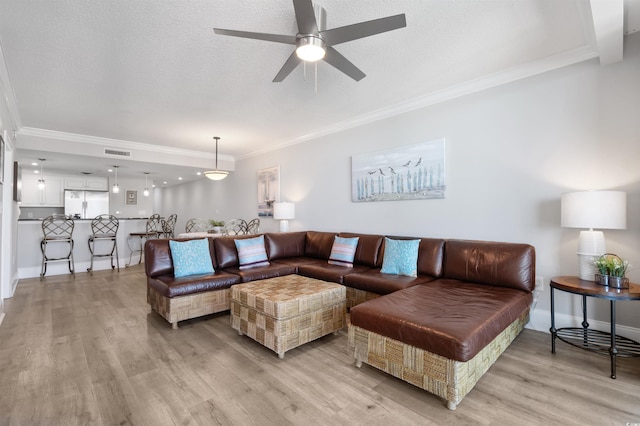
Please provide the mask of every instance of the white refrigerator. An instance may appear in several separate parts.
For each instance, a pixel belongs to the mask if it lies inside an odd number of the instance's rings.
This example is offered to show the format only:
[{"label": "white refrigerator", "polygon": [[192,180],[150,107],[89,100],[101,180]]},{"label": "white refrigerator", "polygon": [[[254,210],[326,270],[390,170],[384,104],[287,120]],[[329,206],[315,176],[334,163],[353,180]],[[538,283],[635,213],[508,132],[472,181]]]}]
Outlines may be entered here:
[{"label": "white refrigerator", "polygon": [[70,190],[65,190],[65,214],[71,216],[76,219],[91,219],[102,214],[109,214],[109,191],[92,191]]}]

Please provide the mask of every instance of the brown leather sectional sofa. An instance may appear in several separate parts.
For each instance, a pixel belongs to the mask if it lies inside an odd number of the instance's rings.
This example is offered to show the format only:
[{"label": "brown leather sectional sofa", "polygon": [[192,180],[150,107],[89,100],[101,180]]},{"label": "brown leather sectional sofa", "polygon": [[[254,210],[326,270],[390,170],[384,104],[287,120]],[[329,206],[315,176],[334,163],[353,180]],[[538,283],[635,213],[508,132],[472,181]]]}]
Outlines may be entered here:
[{"label": "brown leather sectional sofa", "polygon": [[[417,277],[382,274],[380,270],[384,254],[384,235],[306,231],[308,232],[264,233],[266,251],[270,262],[268,266],[246,269],[239,268],[236,246],[233,237],[209,238],[209,246],[215,274],[174,278],[168,239],[149,240],[145,245],[145,263],[149,305],[176,328],[179,321],[229,309],[229,291],[233,284],[291,274],[297,274],[345,285],[347,292],[347,306],[350,310],[349,347],[359,367],[364,362],[446,399],[449,409],[455,407],[524,327],[527,322],[535,280],[535,249],[526,244],[420,238]],[[336,235],[343,237],[359,237],[353,268],[332,265],[327,262]],[[405,237],[388,237],[395,239],[409,239]]]}]

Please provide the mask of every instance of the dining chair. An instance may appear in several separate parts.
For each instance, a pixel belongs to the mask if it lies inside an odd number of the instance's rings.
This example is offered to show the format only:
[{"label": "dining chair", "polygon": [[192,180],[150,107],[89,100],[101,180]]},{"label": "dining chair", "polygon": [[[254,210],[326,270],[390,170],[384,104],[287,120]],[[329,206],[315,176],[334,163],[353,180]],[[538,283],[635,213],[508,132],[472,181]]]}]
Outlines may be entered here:
[{"label": "dining chair", "polygon": [[185,228],[185,232],[189,233],[194,232],[208,232],[211,228],[211,226],[208,219],[200,218],[192,218],[187,221]]},{"label": "dining chair", "polygon": [[[89,237],[88,242],[89,250],[91,254],[91,260],[90,267],[86,270],[92,274],[93,272],[93,263],[95,257],[109,257],[110,259],[112,269],[117,268],[119,272],[119,260],[117,244],[117,234],[119,226],[119,221],[115,216],[107,214],[103,214],[95,217],[91,223],[91,229],[92,233]],[[109,251],[102,254],[96,254],[95,246],[98,241],[108,242],[111,247]],[[115,253],[116,264],[113,263],[114,253]]]},{"label": "dining chair", "polygon": [[260,219],[258,218],[254,218],[247,223],[246,229],[246,233],[254,235],[259,233],[260,225]]},{"label": "dining chair", "polygon": [[223,230],[223,235],[242,235],[246,234],[246,222],[242,219],[231,219],[225,223]]},{"label": "dining chair", "polygon": [[[71,216],[60,214],[54,214],[43,219],[42,224],[43,237],[40,243],[42,255],[42,261],[40,277],[45,277],[48,262],[64,261],[68,262],[69,270],[71,274],[75,274],[75,267],[73,255],[74,241],[72,237],[75,223]],[[51,253],[47,253],[48,245],[55,243],[61,243],[68,244],[68,252],[59,256],[53,257]]]}]

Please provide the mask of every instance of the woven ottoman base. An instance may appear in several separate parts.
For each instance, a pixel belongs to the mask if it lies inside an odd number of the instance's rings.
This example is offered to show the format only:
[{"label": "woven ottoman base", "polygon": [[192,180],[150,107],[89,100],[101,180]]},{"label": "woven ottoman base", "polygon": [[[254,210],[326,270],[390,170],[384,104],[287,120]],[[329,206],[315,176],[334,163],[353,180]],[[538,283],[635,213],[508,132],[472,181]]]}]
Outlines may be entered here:
[{"label": "woven ottoman base", "polygon": [[166,319],[171,324],[173,329],[177,329],[177,322],[206,315],[224,311],[230,309],[230,301],[229,299],[230,289],[224,289],[204,292],[170,298],[163,295],[148,286],[147,289],[147,301],[152,310],[156,312]]},{"label": "woven ottoman base", "polygon": [[241,334],[245,334],[278,354],[280,358],[284,357],[285,352],[303,344],[339,330],[345,326],[346,303],[344,286],[297,275],[290,275],[235,285],[231,289],[231,326]]},{"label": "woven ottoman base", "polygon": [[463,362],[452,360],[427,351],[369,331],[356,326],[349,325],[348,336],[349,349],[355,358],[356,366],[360,367],[363,362],[438,396],[445,399],[449,409],[454,410],[463,397],[471,390],[482,376],[523,329],[529,318],[528,310],[511,324],[469,361]]}]

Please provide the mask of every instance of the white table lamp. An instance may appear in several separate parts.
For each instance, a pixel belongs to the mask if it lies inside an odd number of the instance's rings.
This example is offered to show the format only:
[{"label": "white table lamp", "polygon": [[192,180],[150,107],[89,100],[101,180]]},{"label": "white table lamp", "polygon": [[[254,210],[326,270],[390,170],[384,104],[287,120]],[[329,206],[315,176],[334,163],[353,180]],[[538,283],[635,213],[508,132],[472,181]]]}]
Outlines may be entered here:
[{"label": "white table lamp", "polygon": [[606,244],[603,232],[593,229],[626,229],[626,193],[621,191],[583,191],[562,194],[561,201],[561,227],[589,229],[580,232],[577,252],[579,263],[579,277],[583,280],[595,281],[596,268],[593,264],[593,258],[606,253]]},{"label": "white table lamp", "polygon": [[288,221],[295,218],[295,204],[291,202],[275,202],[274,205],[274,211],[273,216],[275,220],[280,220],[280,232],[289,232],[289,223]]}]

